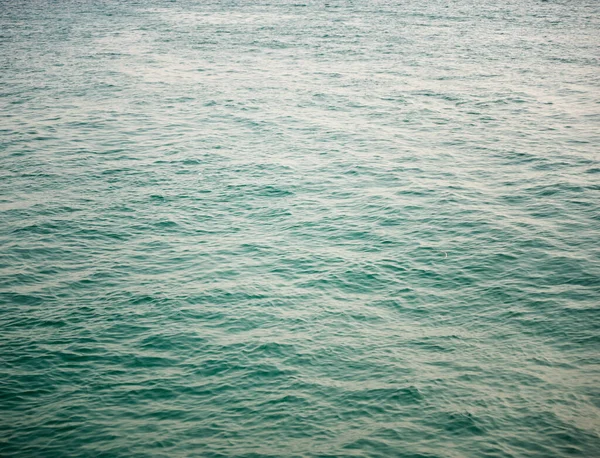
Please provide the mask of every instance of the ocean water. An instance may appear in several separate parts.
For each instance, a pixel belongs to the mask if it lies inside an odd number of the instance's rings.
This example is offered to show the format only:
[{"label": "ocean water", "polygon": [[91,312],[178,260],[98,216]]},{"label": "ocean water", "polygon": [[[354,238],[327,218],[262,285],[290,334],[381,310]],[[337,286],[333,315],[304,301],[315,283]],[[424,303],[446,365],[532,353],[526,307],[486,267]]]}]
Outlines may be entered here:
[{"label": "ocean water", "polygon": [[600,3],[595,0],[382,0],[136,1],[0,0],[0,455],[6,457],[517,457],[600,456]]}]

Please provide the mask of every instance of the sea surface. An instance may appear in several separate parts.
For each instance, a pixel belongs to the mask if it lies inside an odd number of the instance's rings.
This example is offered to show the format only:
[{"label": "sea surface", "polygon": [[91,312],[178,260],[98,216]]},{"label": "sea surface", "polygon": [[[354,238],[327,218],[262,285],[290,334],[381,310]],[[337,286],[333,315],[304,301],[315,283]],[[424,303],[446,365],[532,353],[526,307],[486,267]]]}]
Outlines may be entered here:
[{"label": "sea surface", "polygon": [[600,3],[596,0],[326,0],[134,0],[0,0],[0,457],[600,457]]}]

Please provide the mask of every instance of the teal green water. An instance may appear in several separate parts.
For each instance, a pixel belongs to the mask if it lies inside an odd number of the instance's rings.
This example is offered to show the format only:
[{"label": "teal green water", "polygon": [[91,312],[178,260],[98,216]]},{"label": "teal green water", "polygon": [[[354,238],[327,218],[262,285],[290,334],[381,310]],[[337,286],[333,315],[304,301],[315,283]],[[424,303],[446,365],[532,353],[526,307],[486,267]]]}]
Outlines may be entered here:
[{"label": "teal green water", "polygon": [[545,457],[600,456],[600,4],[596,0],[316,1],[93,1],[0,0],[0,455],[7,457]]}]

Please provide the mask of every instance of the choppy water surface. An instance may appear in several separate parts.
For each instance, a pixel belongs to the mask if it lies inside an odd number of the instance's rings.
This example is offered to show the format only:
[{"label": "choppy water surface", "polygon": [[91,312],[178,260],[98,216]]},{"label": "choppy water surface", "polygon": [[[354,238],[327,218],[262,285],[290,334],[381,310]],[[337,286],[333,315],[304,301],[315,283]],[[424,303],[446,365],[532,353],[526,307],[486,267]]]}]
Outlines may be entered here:
[{"label": "choppy water surface", "polygon": [[600,452],[600,134],[600,4],[596,1],[270,1],[0,1],[1,84],[0,217],[0,453],[4,456],[228,456],[347,456],[482,457],[596,455]]}]

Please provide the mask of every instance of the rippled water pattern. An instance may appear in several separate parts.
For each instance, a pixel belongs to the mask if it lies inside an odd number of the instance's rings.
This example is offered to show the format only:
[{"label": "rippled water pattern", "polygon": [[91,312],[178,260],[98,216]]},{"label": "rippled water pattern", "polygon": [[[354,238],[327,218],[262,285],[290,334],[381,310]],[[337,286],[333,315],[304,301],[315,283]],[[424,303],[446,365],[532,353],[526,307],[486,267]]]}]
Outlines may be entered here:
[{"label": "rippled water pattern", "polygon": [[595,0],[317,1],[0,0],[1,85],[0,214],[0,455],[20,457],[335,457],[547,457],[600,455],[600,3]]}]

